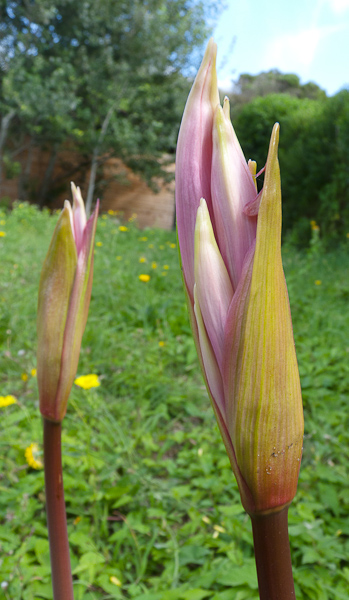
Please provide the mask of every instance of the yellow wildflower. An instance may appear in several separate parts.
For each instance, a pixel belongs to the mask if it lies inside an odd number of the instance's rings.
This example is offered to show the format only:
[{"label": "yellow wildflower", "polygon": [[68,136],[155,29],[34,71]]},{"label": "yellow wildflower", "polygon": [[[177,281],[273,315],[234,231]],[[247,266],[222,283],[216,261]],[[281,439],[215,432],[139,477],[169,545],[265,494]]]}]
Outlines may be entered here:
[{"label": "yellow wildflower", "polygon": [[146,262],[146,258],[144,257],[140,257],[139,260],[140,263],[145,263]]},{"label": "yellow wildflower", "polygon": [[162,250],[166,247],[164,245],[160,245],[159,248],[160,249]]},{"label": "yellow wildflower", "polygon": [[139,275],[139,280],[143,282],[148,282],[150,279],[150,275],[148,274],[143,274]]},{"label": "yellow wildflower", "polygon": [[21,376],[22,381],[25,382],[28,380],[28,375],[26,373],[22,373]]},{"label": "yellow wildflower", "polygon": [[213,529],[219,533],[225,533],[225,529],[222,526],[218,525],[214,525]]},{"label": "yellow wildflower", "polygon": [[120,261],[121,259],[122,261],[122,256],[118,255],[120,256],[116,256],[116,260]]},{"label": "yellow wildflower", "polygon": [[107,211],[110,216],[113,216],[114,214],[114,210],[110,209]]},{"label": "yellow wildflower", "polygon": [[147,246],[151,249],[154,248],[154,244],[150,244]]},{"label": "yellow wildflower", "polygon": [[322,281],[320,280],[315,280],[314,284],[315,282],[315,286],[316,284],[318,286],[322,284]]},{"label": "yellow wildflower", "polygon": [[165,343],[164,341],[159,341],[159,346],[162,347],[166,344]]},{"label": "yellow wildflower", "polygon": [[100,247],[104,244],[100,241],[98,241],[97,243],[96,241],[96,246]]},{"label": "yellow wildflower", "polygon": [[34,377],[36,376],[37,372],[36,368],[33,368],[31,371],[31,376]]},{"label": "yellow wildflower", "polygon": [[6,235],[7,234],[3,231],[0,231],[0,237],[5,237]]},{"label": "yellow wildflower", "polygon": [[6,396],[0,396],[0,408],[3,408],[17,403],[17,399],[12,395],[8,395]]},{"label": "yellow wildflower", "polygon": [[128,231],[128,227],[122,225],[120,226],[119,227],[119,231],[124,232]]},{"label": "yellow wildflower", "polygon": [[320,228],[317,224],[315,220],[311,220],[310,222],[311,228],[313,231],[319,231],[320,229]]},{"label": "yellow wildflower", "polygon": [[81,516],[79,515],[74,519],[73,524],[76,525],[81,521]]},{"label": "yellow wildflower", "polygon": [[168,266],[167,264],[163,266],[164,271],[165,270],[169,270],[169,264]]},{"label": "yellow wildflower", "polygon": [[0,221],[0,225],[5,225],[6,223],[7,222],[3,219],[1,220]]},{"label": "yellow wildflower", "polygon": [[139,237],[140,241],[147,241],[148,239],[148,238],[144,236],[140,238]]},{"label": "yellow wildflower", "polygon": [[175,243],[171,243],[170,246],[171,248],[175,249],[176,248],[176,244]]},{"label": "yellow wildflower", "polygon": [[43,463],[38,458],[39,454],[40,456],[39,448],[37,443],[33,443],[25,449],[25,457],[27,462],[30,467],[34,469],[39,470],[43,468]]},{"label": "yellow wildflower", "polygon": [[121,586],[122,584],[120,580],[115,576],[111,576],[110,578],[110,582],[117,586]]},{"label": "yellow wildflower", "polygon": [[77,378],[74,382],[76,385],[86,390],[91,389],[91,388],[100,386],[100,382],[97,374],[88,374],[88,375],[84,375]]},{"label": "yellow wildflower", "polygon": [[157,263],[156,262],[152,262],[151,267],[153,268],[151,269],[156,269],[157,267]]},{"label": "yellow wildflower", "polygon": [[349,231],[346,235],[346,236],[349,240]]},{"label": "yellow wildflower", "polygon": [[204,516],[203,515],[202,520],[203,522],[207,524],[210,524],[211,522],[212,521],[208,518],[210,517]]}]

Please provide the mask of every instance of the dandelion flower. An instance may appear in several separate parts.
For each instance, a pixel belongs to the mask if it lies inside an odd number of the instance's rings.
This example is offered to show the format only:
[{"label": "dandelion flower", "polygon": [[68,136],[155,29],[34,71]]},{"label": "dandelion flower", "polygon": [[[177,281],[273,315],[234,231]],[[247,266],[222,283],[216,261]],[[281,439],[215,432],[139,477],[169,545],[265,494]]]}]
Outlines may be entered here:
[{"label": "dandelion flower", "polygon": [[0,219],[0,225],[2,225],[2,226],[6,224],[6,222],[3,218],[1,221]]},{"label": "dandelion flower", "polygon": [[22,381],[25,382],[28,380],[28,375],[26,373],[22,373],[21,376]]},{"label": "dandelion flower", "polygon": [[0,396],[0,408],[3,408],[17,403],[17,399],[12,395],[8,395],[6,396]]},{"label": "dandelion flower", "polygon": [[139,275],[139,280],[143,282],[148,282],[150,279],[150,275],[148,274],[143,274]]},{"label": "dandelion flower", "polygon": [[31,375],[32,377],[36,377],[37,372],[36,368],[33,368],[31,371]]},{"label": "dandelion flower", "polygon": [[163,266],[164,271],[165,270],[169,270],[169,264],[168,266],[167,264]]},{"label": "dandelion flower", "polygon": [[165,344],[165,342],[163,341],[159,341],[159,347],[163,347]]},{"label": "dandelion flower", "polygon": [[103,214],[102,217],[103,220],[106,220],[107,219],[107,215],[105,214]]},{"label": "dandelion flower", "polygon": [[97,243],[96,241],[96,246],[99,247],[101,247],[103,244],[103,242],[99,241]]},{"label": "dandelion flower", "polygon": [[38,457],[40,456],[39,448],[37,443],[33,443],[25,449],[25,457],[27,462],[30,467],[34,469],[39,470],[43,468],[43,464],[41,461]]},{"label": "dandelion flower", "polygon": [[97,374],[89,374],[88,375],[84,375],[77,378],[74,382],[76,385],[86,390],[96,387],[100,386],[100,382]]},{"label": "dandelion flower", "polygon": [[148,238],[144,236],[140,238],[139,237],[140,241],[147,241],[148,239]]},{"label": "dandelion flower", "polygon": [[122,225],[120,226],[119,227],[119,231],[123,232],[127,232],[128,231],[128,227]]},{"label": "dandelion flower", "polygon": [[316,284],[318,286],[322,284],[322,281],[320,280],[315,280],[314,284],[315,282],[315,286]]},{"label": "dandelion flower", "polygon": [[145,263],[146,262],[146,258],[144,257],[140,257],[139,260],[140,263]]},{"label": "dandelion flower", "polygon": [[120,261],[121,259],[122,261],[122,256],[118,255],[120,256],[116,256],[116,260]]},{"label": "dandelion flower", "polygon": [[157,264],[156,262],[152,262],[151,267],[153,268],[151,269],[156,269],[158,265]]},{"label": "dandelion flower", "polygon": [[213,529],[219,533],[225,533],[225,529],[222,526],[218,525],[214,525]]},{"label": "dandelion flower", "polygon": [[171,243],[170,246],[170,248],[175,249],[176,248],[176,244],[175,243]]},{"label": "dandelion flower", "polygon": [[7,234],[3,231],[0,231],[0,237],[5,237],[6,235]]}]

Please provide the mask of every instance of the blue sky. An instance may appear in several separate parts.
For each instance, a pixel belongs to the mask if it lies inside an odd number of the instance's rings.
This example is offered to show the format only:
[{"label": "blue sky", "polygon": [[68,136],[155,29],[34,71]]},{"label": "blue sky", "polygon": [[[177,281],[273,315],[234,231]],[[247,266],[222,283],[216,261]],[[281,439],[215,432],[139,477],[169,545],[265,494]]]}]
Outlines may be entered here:
[{"label": "blue sky", "polygon": [[276,68],[282,72],[291,72],[299,75],[302,83],[313,80],[331,96],[345,86],[349,87],[349,0],[225,0],[226,9],[222,11],[213,35],[218,45],[218,58],[217,65],[220,87],[227,90],[231,87],[231,80],[237,79],[240,73],[254,74]]}]

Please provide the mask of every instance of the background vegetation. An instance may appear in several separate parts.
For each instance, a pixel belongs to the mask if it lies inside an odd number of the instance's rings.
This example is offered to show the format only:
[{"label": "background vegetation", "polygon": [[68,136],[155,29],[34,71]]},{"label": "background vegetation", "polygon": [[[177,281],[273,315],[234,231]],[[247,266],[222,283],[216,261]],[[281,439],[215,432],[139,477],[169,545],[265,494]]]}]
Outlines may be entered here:
[{"label": "background vegetation", "polygon": [[[241,508],[238,492],[202,380],[190,331],[178,263],[175,233],[152,230],[139,231],[131,222],[120,226],[115,214],[99,219],[96,239],[95,276],[89,316],[77,375],[98,374],[101,386],[87,390],[74,386],[63,428],[63,454],[68,521],[76,600],[132,599],[137,600],[258,600],[250,521]],[[349,438],[348,397],[349,390],[348,333],[349,328],[347,258],[349,240],[334,253],[324,252],[315,228],[310,251],[299,253],[287,244],[283,251],[303,393],[305,413],[304,453],[297,496],[290,509],[290,531],[297,600],[347,600],[349,583],[349,484],[348,480]],[[13,212],[0,214],[0,413],[0,600],[27,600],[52,599],[46,523],[43,472],[33,460],[42,461],[41,427],[35,373],[37,289],[41,267],[57,217],[20,203]],[[18,402],[4,407],[6,396],[13,395]]]},{"label": "background vegetation", "polygon": [[[41,205],[79,172],[81,182],[83,173],[90,171],[90,185],[86,202],[92,200],[95,183],[99,184],[95,192],[100,194],[107,182],[103,180],[101,167],[108,157],[117,156],[148,179],[162,171],[158,158],[169,152],[174,153],[178,128],[189,86],[186,77],[190,61],[194,74],[201,60],[200,52],[216,11],[214,2],[198,0],[135,0],[131,2],[103,0],[39,0],[24,2],[0,0],[0,113],[2,118],[0,132],[0,151],[7,174],[17,174],[20,166],[16,159],[21,151],[27,150],[26,164],[21,172],[20,199],[30,197]],[[51,156],[42,182],[34,182],[29,178],[33,151],[37,147],[46,149]],[[82,158],[77,166],[65,165],[60,177],[52,179],[53,168],[60,151],[66,147],[76,149]]]},{"label": "background vegetation", "polygon": [[[97,195],[103,200],[103,191],[109,182],[103,173],[103,162],[116,155],[156,187],[156,176],[172,177],[166,169],[166,161],[173,162],[179,125],[190,86],[202,56],[204,43],[213,27],[218,12],[217,3],[199,0],[136,0],[132,3],[104,0],[85,0],[83,6],[79,0],[37,0],[30,2],[0,0],[0,200],[2,177],[19,176],[19,199],[28,199],[42,205],[51,201],[71,179],[84,181],[89,172],[89,187],[85,194],[88,206]],[[271,129],[276,120],[281,124],[280,155],[283,188],[284,234],[300,247],[310,242],[308,220],[314,220],[320,225],[322,241],[333,247],[342,241],[349,229],[349,90],[345,89],[331,98],[313,82],[301,84],[298,76],[273,70],[254,76],[245,73],[240,76],[230,96],[233,122],[247,158],[255,158],[262,169],[265,163]],[[42,181],[38,181],[30,174],[34,148],[46,149],[50,158]],[[54,162],[62,160],[61,150],[65,148],[75,148],[81,158],[75,166],[63,162],[61,171],[53,177]],[[25,151],[25,161],[17,160]],[[234,52],[229,59],[234,64]]]}]

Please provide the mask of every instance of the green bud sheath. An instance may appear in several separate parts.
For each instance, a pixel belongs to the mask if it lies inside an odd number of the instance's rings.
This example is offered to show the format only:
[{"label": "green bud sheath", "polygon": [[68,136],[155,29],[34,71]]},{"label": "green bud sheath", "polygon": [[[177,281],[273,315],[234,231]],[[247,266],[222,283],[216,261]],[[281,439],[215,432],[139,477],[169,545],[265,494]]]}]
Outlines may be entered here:
[{"label": "green bud sheath", "polygon": [[45,418],[60,421],[58,408],[55,401],[60,373],[64,333],[71,293],[73,287],[77,264],[77,253],[68,209],[64,208],[57,223],[43,267],[39,287],[37,328],[38,338],[37,374],[40,397],[40,411]]},{"label": "green bud sheath", "polygon": [[302,449],[304,425],[300,383],[294,343],[288,295],[281,259],[281,189],[279,167],[277,155],[279,128],[277,123],[273,130],[269,149],[263,193],[259,210],[255,252],[249,296],[245,307],[237,352],[233,353],[235,364],[230,365],[230,386],[233,401],[228,401],[228,425],[236,455],[237,464],[252,495],[254,503],[253,513],[261,513],[279,509],[291,502],[296,492]]}]

